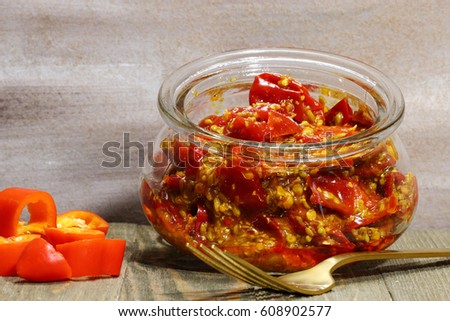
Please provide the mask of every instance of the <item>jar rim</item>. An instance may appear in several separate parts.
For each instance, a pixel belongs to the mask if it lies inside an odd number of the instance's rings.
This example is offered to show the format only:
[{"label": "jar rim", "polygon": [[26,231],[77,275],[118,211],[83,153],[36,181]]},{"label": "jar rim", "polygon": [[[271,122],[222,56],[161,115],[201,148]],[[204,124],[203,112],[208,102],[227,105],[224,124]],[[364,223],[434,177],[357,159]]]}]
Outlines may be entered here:
[{"label": "jar rim", "polygon": [[228,51],[199,58],[183,65],[168,75],[161,85],[158,95],[158,106],[160,114],[168,126],[178,132],[188,135],[197,134],[206,140],[212,140],[234,145],[262,149],[282,149],[285,153],[305,151],[324,150],[324,143],[288,143],[258,142],[229,137],[204,129],[192,121],[178,108],[180,99],[193,85],[207,78],[229,70],[266,70],[270,72],[271,66],[291,68],[299,64],[324,71],[353,82],[364,89],[372,97],[376,100],[378,109],[375,123],[369,128],[354,135],[334,140],[325,144],[325,148],[336,148],[358,144],[360,148],[352,149],[348,155],[359,153],[361,148],[367,148],[389,137],[399,126],[404,116],[405,102],[400,89],[389,77],[379,70],[359,60],[328,52],[308,49],[290,48],[253,48]]}]

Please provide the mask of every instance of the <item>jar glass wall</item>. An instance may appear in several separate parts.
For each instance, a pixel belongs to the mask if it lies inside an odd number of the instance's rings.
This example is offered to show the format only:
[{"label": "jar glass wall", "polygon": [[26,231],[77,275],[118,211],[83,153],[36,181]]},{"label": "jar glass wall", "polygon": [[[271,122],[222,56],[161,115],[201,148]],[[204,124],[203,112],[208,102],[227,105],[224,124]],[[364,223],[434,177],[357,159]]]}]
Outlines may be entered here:
[{"label": "jar glass wall", "polygon": [[[168,77],[161,86],[158,101],[160,112],[167,125],[157,137],[154,150],[143,172],[140,194],[145,214],[158,233],[175,246],[183,250],[186,243],[214,245],[235,253],[265,270],[283,272],[305,269],[332,255],[344,252],[383,249],[392,244],[408,227],[417,204],[417,184],[414,175],[410,173],[408,156],[395,132],[401,122],[404,112],[404,100],[398,87],[381,72],[358,61],[322,52],[292,49],[261,49],[229,52],[200,59],[183,66]],[[256,77],[265,73],[283,75],[300,83],[310,96],[328,111],[345,99],[352,116],[364,130],[355,130],[358,125],[341,128],[342,112],[328,125],[312,110],[306,110],[297,128],[303,133],[284,139],[268,140],[261,136],[228,135],[223,130],[243,118],[242,129],[253,125],[250,120],[263,117],[262,124],[271,130],[277,120],[283,120],[277,128],[277,134],[287,133],[288,122],[278,116],[285,106],[271,103],[267,110],[265,103],[249,104],[249,92]],[[310,139],[309,130],[318,133],[320,139]],[[251,111],[264,111],[264,116],[247,115]],[[255,109],[244,109],[251,104]]]}]

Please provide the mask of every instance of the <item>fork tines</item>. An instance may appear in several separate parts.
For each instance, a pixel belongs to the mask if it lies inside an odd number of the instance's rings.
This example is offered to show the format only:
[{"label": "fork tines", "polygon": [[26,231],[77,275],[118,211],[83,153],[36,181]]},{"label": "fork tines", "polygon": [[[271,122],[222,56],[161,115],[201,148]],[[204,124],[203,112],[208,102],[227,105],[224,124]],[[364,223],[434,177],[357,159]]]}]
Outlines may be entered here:
[{"label": "fork tines", "polygon": [[186,246],[188,250],[198,258],[210,266],[219,271],[249,284],[261,287],[290,292],[298,292],[298,290],[290,285],[281,281],[260,269],[237,256],[226,251],[221,251],[217,246],[213,245],[209,248],[201,243],[197,248],[193,244],[187,243]]}]

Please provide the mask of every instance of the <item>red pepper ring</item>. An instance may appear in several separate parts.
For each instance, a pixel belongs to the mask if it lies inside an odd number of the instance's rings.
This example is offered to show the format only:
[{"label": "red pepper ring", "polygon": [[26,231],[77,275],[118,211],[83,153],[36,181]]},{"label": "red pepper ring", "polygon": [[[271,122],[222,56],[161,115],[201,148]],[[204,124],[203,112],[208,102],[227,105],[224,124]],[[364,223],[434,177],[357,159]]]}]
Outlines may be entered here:
[{"label": "red pepper ring", "polygon": [[28,224],[38,225],[44,227],[56,227],[56,214],[57,216],[56,206],[52,196],[49,193],[37,190],[13,187],[4,190],[0,192],[0,236],[5,237],[17,236],[20,217],[24,208],[27,206],[30,216]]}]

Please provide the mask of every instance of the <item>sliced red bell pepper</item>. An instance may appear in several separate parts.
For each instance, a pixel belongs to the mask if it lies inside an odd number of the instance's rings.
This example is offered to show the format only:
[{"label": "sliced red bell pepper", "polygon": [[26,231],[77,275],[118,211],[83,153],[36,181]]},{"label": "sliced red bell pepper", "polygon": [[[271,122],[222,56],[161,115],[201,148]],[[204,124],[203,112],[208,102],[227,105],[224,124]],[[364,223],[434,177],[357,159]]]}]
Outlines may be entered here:
[{"label": "sliced red bell pepper", "polygon": [[66,228],[46,228],[45,231],[44,239],[54,246],[65,243],[86,239],[104,239],[105,235],[102,231],[89,229],[84,229],[76,227],[68,227]]},{"label": "sliced red bell pepper", "polygon": [[42,236],[38,234],[29,234],[25,235],[15,236],[7,238],[0,237],[0,276],[16,276],[16,265],[24,249],[28,244],[28,243],[36,238],[40,238]]},{"label": "sliced red bell pepper", "polygon": [[[125,240],[104,240],[110,224],[97,214],[87,211],[75,210],[57,216],[55,204],[50,194],[37,190],[13,187],[0,192],[0,276],[7,276],[17,275],[30,281],[41,282],[64,280],[72,277],[72,269],[65,257],[51,245],[67,242],[68,246],[62,247],[72,259],[75,255],[76,276],[87,275],[94,276],[119,274],[124,254]],[[18,220],[27,205],[30,216],[28,224]],[[101,242],[90,242],[84,243],[79,239],[91,241],[99,240]],[[78,249],[79,253],[75,253]]]},{"label": "sliced red bell pepper", "polygon": [[95,213],[89,211],[81,210],[73,210],[71,211],[57,215],[57,227],[60,228],[79,227],[77,228],[86,229],[97,230],[107,234],[109,227],[109,223],[99,215]]},{"label": "sliced red bell pepper", "polygon": [[48,193],[38,190],[13,187],[4,190],[0,192],[0,236],[5,237],[17,236],[20,217],[24,208],[27,206],[30,216],[28,224],[33,226],[33,232],[37,229],[41,228],[43,233],[44,227],[56,227],[56,206],[52,196]]},{"label": "sliced red bell pepper", "polygon": [[76,278],[81,277],[114,276],[119,276],[124,256],[126,241],[119,239],[87,239],[78,241],[56,245],[56,250],[60,252],[65,258],[69,264],[72,270],[72,277]]},{"label": "sliced red bell pepper", "polygon": [[42,238],[36,238],[28,243],[24,249],[17,263],[16,268],[17,275],[27,280],[35,282],[43,282],[65,280],[70,279],[72,275],[71,268],[62,254],[56,251],[53,246]]},{"label": "sliced red bell pepper", "polygon": [[110,224],[98,215],[92,212],[80,210],[73,210],[57,216],[57,228],[45,228],[44,237],[49,243],[53,245],[65,243],[84,239],[97,238],[103,239],[108,231]]}]

